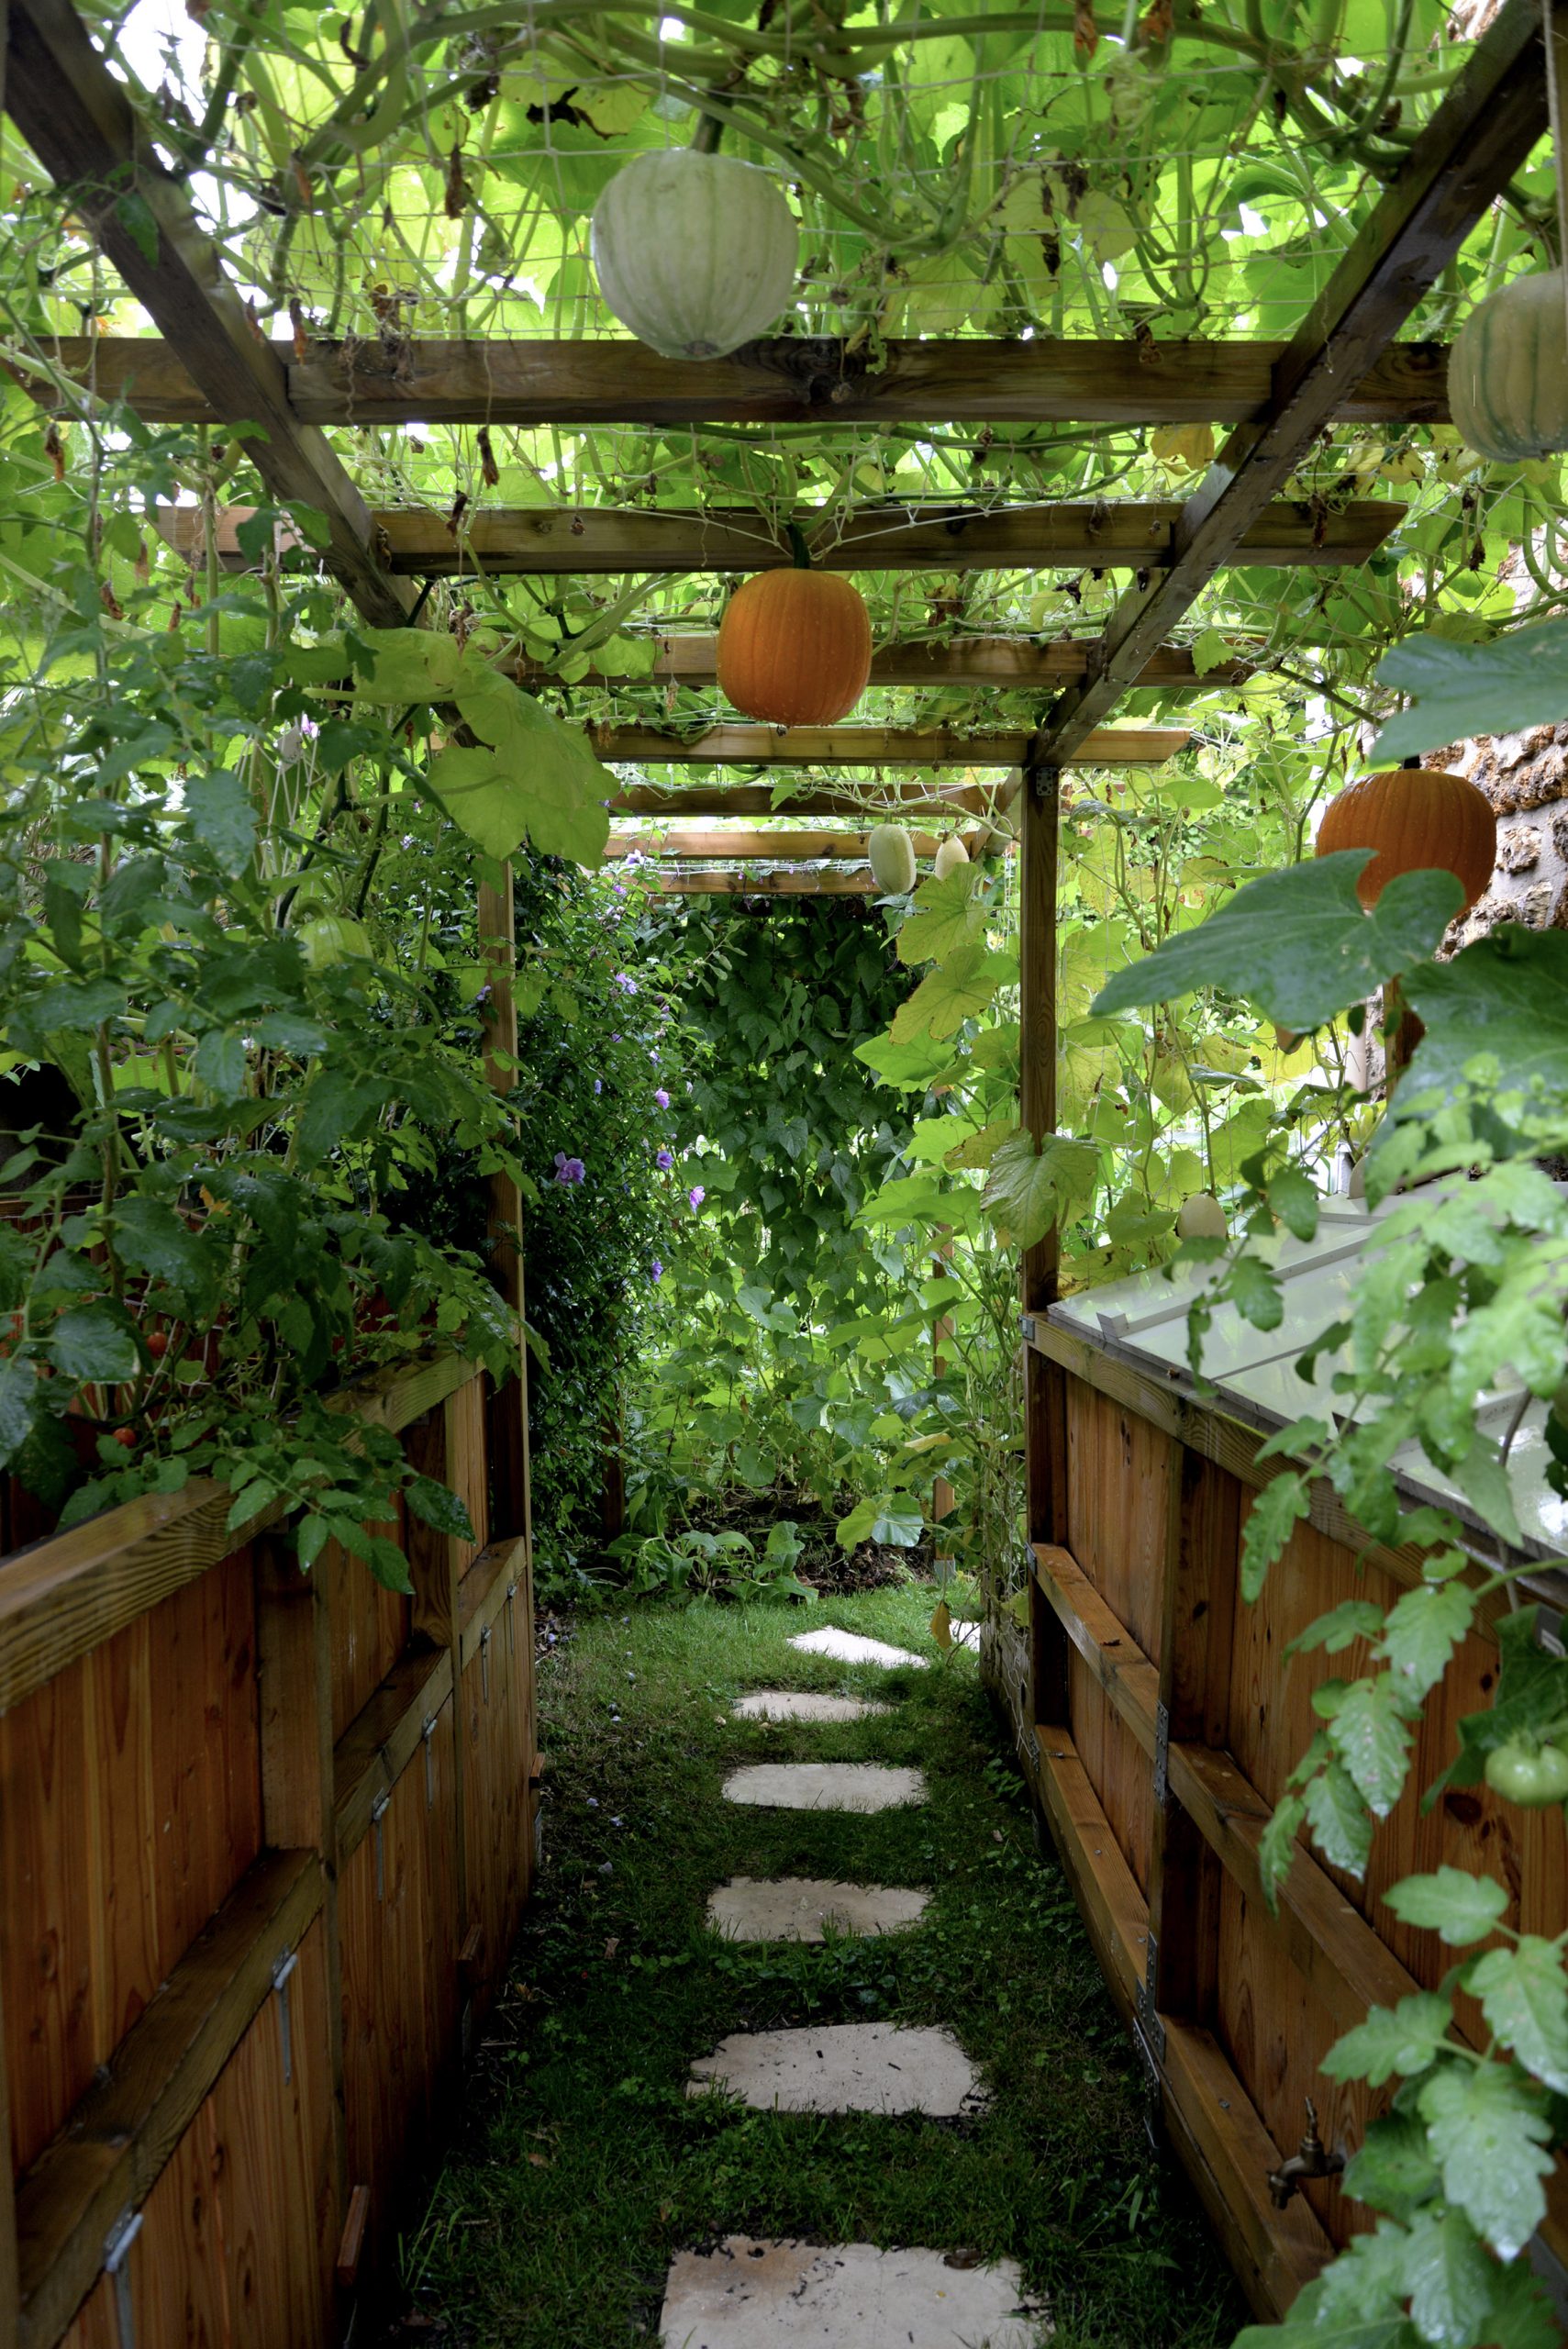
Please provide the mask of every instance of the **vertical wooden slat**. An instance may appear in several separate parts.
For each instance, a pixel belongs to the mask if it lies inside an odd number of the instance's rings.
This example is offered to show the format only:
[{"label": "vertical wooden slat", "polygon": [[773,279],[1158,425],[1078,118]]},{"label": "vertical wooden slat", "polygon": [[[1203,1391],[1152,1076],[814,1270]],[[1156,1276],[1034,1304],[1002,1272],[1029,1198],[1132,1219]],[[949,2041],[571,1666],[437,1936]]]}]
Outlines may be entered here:
[{"label": "vertical wooden slat", "polygon": [[[1055,1128],[1057,1039],[1056,992],[1056,921],[1060,780],[1054,767],[1026,771],[1021,796],[1020,950],[1020,1116],[1037,1144]],[[1060,1544],[1066,1539],[1067,1486],[1065,1381],[1058,1366],[1028,1344],[1024,1351],[1028,1538]],[[1035,1720],[1065,1727],[1069,1720],[1068,1642],[1030,1579]],[[1055,1228],[1023,1253],[1020,1297],[1025,1317],[1043,1313],[1057,1295],[1059,1244]]]},{"label": "vertical wooden slat", "polygon": [[[4,2186],[0,2189],[0,2342],[16,2338],[19,2303],[19,2278],[13,2170],[10,2156],[12,2139],[8,2066],[5,2021],[5,1980],[0,1973],[0,2164]],[[4,0],[0,0],[0,17],[4,17]]]},{"label": "vertical wooden slat", "polygon": [[[406,1548],[415,1588],[412,1612],[415,1634],[450,1653],[452,1675],[453,1809],[450,1823],[455,1870],[455,1913],[448,1923],[454,1953],[462,1944],[470,1926],[466,1858],[464,1742],[461,1731],[462,1659],[458,1586],[466,1559],[466,1547],[418,1521],[409,1513]],[[467,1389],[461,1389],[406,1433],[406,1456],[418,1472],[462,1491],[473,1481],[466,1472],[473,1465],[462,1458],[465,1431],[474,1431],[475,1421],[466,1408]]]},{"label": "vertical wooden slat", "polygon": [[[1170,1478],[1168,1539],[1162,1577],[1159,1696],[1167,1741],[1222,1748],[1226,1742],[1240,1544],[1240,1487],[1226,1473],[1183,1446],[1173,1456]],[[1156,1784],[1150,1880],[1150,1991],[1158,2010],[1210,2029],[1218,2017],[1224,1869],[1187,1811]]]},{"label": "vertical wooden slat", "polygon": [[306,1575],[281,1539],[264,1534],[255,1544],[254,1561],[263,1841],[276,1850],[312,1849],[319,1854],[323,1882],[323,1933],[327,1974],[326,2019],[331,2102],[332,2170],[337,2210],[345,2209],[348,2189],[342,2017],[341,1945],[339,1928],[330,1613],[326,1582],[314,1574]]},{"label": "vertical wooden slat", "polygon": [[[499,887],[482,882],[478,893],[478,924],[482,953],[489,968],[484,1074],[493,1091],[509,1094],[516,1077],[517,1028],[513,983],[515,942],[511,868],[504,865]],[[489,1424],[491,1488],[495,1497],[494,1533],[506,1537],[520,1532],[528,1537],[531,1556],[531,1520],[528,1412],[527,1341],[520,1341],[516,1377],[492,1397]],[[525,1309],[520,1194],[515,1178],[503,1169],[489,1177],[487,1223],[493,1276],[505,1299],[520,1317]]]}]

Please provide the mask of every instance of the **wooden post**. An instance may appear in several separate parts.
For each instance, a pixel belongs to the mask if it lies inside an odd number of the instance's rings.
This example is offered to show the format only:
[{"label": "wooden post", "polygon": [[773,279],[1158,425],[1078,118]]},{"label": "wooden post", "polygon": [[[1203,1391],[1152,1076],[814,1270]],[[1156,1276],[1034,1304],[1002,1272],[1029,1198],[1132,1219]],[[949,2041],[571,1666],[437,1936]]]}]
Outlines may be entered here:
[{"label": "wooden post", "polygon": [[[940,1308],[933,1326],[933,1373],[939,1381],[948,1366],[941,1348],[954,1334],[951,1315]],[[934,1480],[932,1493],[932,1516],[934,1524],[940,1525],[952,1511],[955,1500],[954,1491],[950,1480],[939,1474]],[[933,1277],[940,1280],[949,1274],[952,1254],[952,1242],[950,1227],[939,1227],[942,1234],[931,1268]],[[945,1553],[943,1562],[951,1564],[951,1550]]]},{"label": "wooden post", "polygon": [[[1056,917],[1060,778],[1054,767],[1025,769],[1021,798],[1020,955],[1020,1114],[1037,1144],[1056,1127]],[[1020,1289],[1025,1324],[1025,1442],[1029,1540],[1063,1545],[1068,1538],[1065,1383],[1059,1368],[1029,1342],[1029,1323],[1045,1312],[1057,1295],[1059,1244],[1055,1227],[1022,1255]],[[1068,1642],[1031,1577],[1035,1720],[1051,1725],[1068,1726]]]},{"label": "wooden post", "polygon": [[[460,1545],[408,1514],[405,1542],[414,1589],[411,1627],[415,1638],[450,1653],[452,1677],[451,1702],[455,1917],[450,1920],[454,1946],[462,1943],[469,1929],[464,1739],[462,1733],[461,1621],[457,1591],[462,1573]],[[453,1402],[450,1397],[406,1431],[406,1452],[412,1467],[443,1484],[451,1475],[454,1450],[451,1429]]]},{"label": "wooden post", "polygon": [[[482,882],[478,894],[478,920],[481,952],[490,970],[484,1074],[493,1090],[505,1095],[513,1089],[517,1066],[517,1025],[513,985],[515,943],[511,867],[506,864],[498,887]],[[531,1505],[528,1444],[527,1344],[520,1339],[515,1380],[491,1396],[488,1416],[490,1478],[493,1499],[492,1539],[521,1532],[527,1538],[531,1561]],[[520,1194],[515,1178],[503,1169],[489,1177],[487,1231],[493,1276],[506,1301],[520,1318],[526,1308]]]},{"label": "wooden post", "polygon": [[348,2167],[342,2027],[343,2003],[335,1815],[335,1771],[329,1604],[325,1579],[303,1571],[281,1537],[266,1532],[255,1541],[253,1579],[257,1644],[263,1842],[276,1850],[313,1850],[320,1856],[334,2180],[339,2216],[347,2208]]},{"label": "wooden post", "polygon": [[1240,1487],[1233,1478],[1184,1444],[1172,1446],[1166,1547],[1163,1572],[1147,1955],[1147,1992],[1154,2010],[1210,2029],[1218,2008],[1219,1917],[1224,1868],[1188,1810],[1173,1798],[1162,1758],[1172,1745],[1195,1744],[1222,1751],[1228,1742],[1228,1710],[1240,1553]]}]

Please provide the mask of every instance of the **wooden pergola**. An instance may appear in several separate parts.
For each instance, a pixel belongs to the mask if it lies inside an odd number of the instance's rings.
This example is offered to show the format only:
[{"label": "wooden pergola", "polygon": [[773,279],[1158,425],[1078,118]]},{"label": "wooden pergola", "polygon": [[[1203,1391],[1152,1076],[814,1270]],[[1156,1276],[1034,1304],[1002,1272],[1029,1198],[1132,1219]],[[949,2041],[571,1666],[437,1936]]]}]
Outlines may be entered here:
[{"label": "wooden pergola", "polygon": [[[60,184],[163,340],[59,344],[62,374],[132,403],[146,419],[260,425],[247,450],[271,495],[326,515],[325,562],[371,626],[407,625],[424,581],[473,573],[736,573],[789,560],[751,513],[485,508],[454,529],[440,512],[367,505],[325,431],[349,422],[1060,420],[1125,425],[1216,420],[1232,428],[1215,462],[1184,502],[862,508],[840,527],[825,515],[812,531],[824,566],[876,572],[1068,565],[1128,574],[1122,599],[1093,641],[884,646],[873,684],[1039,685],[1043,707],[1029,732],[857,727],[798,736],[720,725],[690,739],[635,725],[595,736],[606,760],[666,764],[1005,769],[998,786],[885,785],[797,794],[777,818],[767,783],[619,790],[612,812],[638,821],[616,846],[648,848],[651,816],[748,819],[744,833],[693,832],[678,842],[663,886],[753,896],[864,892],[859,832],[800,833],[802,816],[1015,829],[1020,841],[1022,1119],[1039,1141],[1056,1127],[1055,966],[1059,782],[1068,768],[1166,759],[1187,738],[1179,730],[1106,726],[1133,686],[1245,681],[1247,647],[1206,681],[1172,636],[1207,582],[1230,565],[1354,565],[1381,547],[1404,509],[1370,502],[1322,507],[1288,495],[1290,479],[1327,423],[1444,418],[1444,351],[1395,338],[1547,128],[1547,77],[1537,0],[1507,0],[1289,343],[895,342],[874,368],[835,345],[783,339],[693,367],[661,360],[634,343],[415,343],[397,349],[268,343],[219,270],[188,200],[68,0],[8,0],[4,102],[33,151]],[[1274,2148],[1196,2005],[1195,1905],[1218,1869],[1255,1881],[1219,1802],[1199,1801],[1173,1770],[1160,1793],[1148,1897],[1147,1976],[1136,2004],[1139,2041],[1173,2134],[1259,2306],[1277,2311],[1324,2254],[1324,2238],[1304,2202],[1284,2221],[1270,2210],[1264,2174]],[[1023,1259],[1029,1534],[1039,1544],[1066,1547],[1063,1369],[1036,1331],[1057,1290],[1057,1246],[1048,1236]],[[516,1046],[510,883],[481,892],[480,926],[495,963],[493,1081],[506,1087]],[[1169,1625],[1150,1698],[1177,1741],[1204,1739],[1191,1623]],[[39,2340],[28,2309],[60,2238],[18,2243],[0,2197],[0,2306],[21,2310],[19,2340]],[[1034,1626],[1037,1719],[1065,1723],[1070,1636],[1048,1608]],[[168,2130],[152,2090],[102,2159],[128,2179]],[[1092,1932],[1105,1889],[1069,1810],[1051,1815]],[[662,638],[655,674],[676,682],[713,677],[711,639]],[[492,1180],[490,1223],[520,1304],[517,1186]],[[96,2177],[69,2253],[78,2265],[101,2256],[87,2223],[106,2197]],[[201,525],[189,509],[165,509],[159,525],[187,553]],[[1288,1908],[1276,1930],[1305,1974],[1314,1954]],[[527,1446],[514,1406],[494,1426],[503,1459]],[[227,515],[218,552],[239,564],[238,514]]]}]

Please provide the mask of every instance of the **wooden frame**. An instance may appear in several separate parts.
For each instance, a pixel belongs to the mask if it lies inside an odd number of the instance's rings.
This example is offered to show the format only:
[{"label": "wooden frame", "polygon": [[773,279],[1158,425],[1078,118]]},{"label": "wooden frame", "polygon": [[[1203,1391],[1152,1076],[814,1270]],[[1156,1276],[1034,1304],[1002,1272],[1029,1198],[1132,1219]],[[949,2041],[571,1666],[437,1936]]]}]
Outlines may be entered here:
[{"label": "wooden frame", "polygon": [[[1021,730],[971,732],[957,729],[906,729],[868,726],[773,728],[770,726],[724,723],[690,737],[643,725],[594,725],[587,729],[595,752],[607,763],[811,767],[1011,768],[1018,765],[1029,750],[1030,735]],[[1184,728],[1097,729],[1085,735],[1069,763],[1077,766],[1138,766],[1161,764],[1187,746],[1192,738]]]},{"label": "wooden frame", "polygon": [[[670,361],[628,340],[310,342],[301,359],[291,341],[271,345],[295,416],[313,425],[628,423],[780,422],[1065,422],[1084,424],[1240,423],[1266,410],[1284,344],[1270,341],[894,340],[880,345],[874,362],[836,341],[793,337],[752,343],[717,362]],[[148,422],[217,421],[203,384],[176,344],[121,338],[65,339],[46,346],[63,371],[107,398],[128,398]],[[1359,384],[1343,387],[1336,416],[1351,422],[1447,421],[1445,347],[1410,342],[1376,354]]]},{"label": "wooden frame", "polygon": [[[978,685],[1019,691],[1060,685],[1088,675],[1095,645],[1091,638],[1067,639],[1040,644],[1027,637],[977,637],[902,640],[874,650],[868,682],[871,686],[945,689]],[[1140,685],[1205,692],[1244,685],[1253,674],[1243,640],[1236,657],[1198,674],[1191,648],[1175,644],[1160,647],[1140,674]],[[672,633],[656,638],[651,680],[701,687],[717,684],[717,640],[713,635]],[[553,667],[524,659],[515,662],[512,673],[520,684],[534,687],[556,682]],[[613,675],[591,662],[584,681],[614,689],[629,682],[624,675]]]}]

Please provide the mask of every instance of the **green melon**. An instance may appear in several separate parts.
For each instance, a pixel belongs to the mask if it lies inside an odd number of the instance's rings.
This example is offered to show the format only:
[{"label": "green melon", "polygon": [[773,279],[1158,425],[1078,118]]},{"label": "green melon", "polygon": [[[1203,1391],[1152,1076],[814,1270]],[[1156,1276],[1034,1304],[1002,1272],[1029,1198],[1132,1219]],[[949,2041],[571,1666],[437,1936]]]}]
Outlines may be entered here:
[{"label": "green melon", "polygon": [[1568,316],[1561,271],[1519,278],[1478,305],[1455,338],[1450,355],[1448,384],[1451,417],[1466,444],[1484,457],[1499,462],[1519,462],[1568,449]]},{"label": "green melon", "polygon": [[917,861],[913,843],[908,831],[899,826],[884,825],[873,829],[868,835],[866,848],[873,876],[880,891],[888,896],[906,895],[914,889],[917,877]]}]

